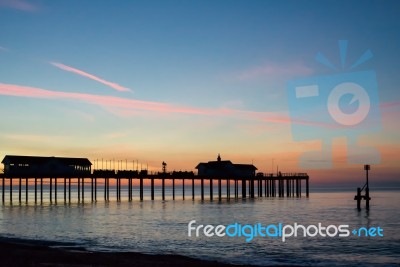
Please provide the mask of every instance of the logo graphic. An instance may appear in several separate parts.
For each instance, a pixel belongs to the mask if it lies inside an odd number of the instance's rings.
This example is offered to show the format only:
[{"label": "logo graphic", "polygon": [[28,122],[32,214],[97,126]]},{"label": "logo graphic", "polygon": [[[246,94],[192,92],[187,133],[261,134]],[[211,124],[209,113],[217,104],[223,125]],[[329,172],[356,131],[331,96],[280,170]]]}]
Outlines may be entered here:
[{"label": "logo graphic", "polygon": [[[304,168],[328,168],[332,166],[332,139],[338,137],[347,137],[347,159],[348,163],[367,164],[380,163],[380,154],[375,148],[358,146],[357,141],[360,136],[379,131],[381,127],[381,120],[379,108],[379,99],[375,71],[371,70],[354,72],[352,70],[373,57],[372,52],[368,49],[346,72],[336,73],[331,75],[310,77],[287,82],[287,90],[290,115],[292,122],[292,136],[295,141],[304,141],[319,140],[323,143],[320,151],[307,151],[300,157],[300,166]],[[347,41],[341,40],[339,45],[342,70],[346,70]],[[316,61],[337,72],[337,68],[321,53],[317,53]]]}]

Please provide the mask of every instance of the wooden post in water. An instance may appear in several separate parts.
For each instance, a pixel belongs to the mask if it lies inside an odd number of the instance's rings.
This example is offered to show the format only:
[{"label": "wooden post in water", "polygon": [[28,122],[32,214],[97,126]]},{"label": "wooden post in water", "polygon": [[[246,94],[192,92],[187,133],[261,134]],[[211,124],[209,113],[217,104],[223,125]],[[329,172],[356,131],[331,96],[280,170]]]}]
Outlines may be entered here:
[{"label": "wooden post in water", "polygon": [[104,178],[104,199],[106,202],[107,198],[107,178]]},{"label": "wooden post in water", "polygon": [[369,179],[368,172],[370,169],[370,165],[365,165],[364,168],[366,172],[366,190],[365,188],[366,192],[365,195],[366,205],[366,209],[369,210],[369,202],[371,198],[370,199],[369,192]]},{"label": "wooden post in water", "polygon": [[361,189],[359,186],[357,189],[357,196],[356,194],[355,200],[357,200],[357,209],[360,210],[361,210],[361,200],[362,198],[361,193]]},{"label": "wooden post in water", "polygon": [[94,198],[97,203],[97,177],[93,179],[95,179],[94,183],[95,182],[94,188],[94,192],[95,196]]}]

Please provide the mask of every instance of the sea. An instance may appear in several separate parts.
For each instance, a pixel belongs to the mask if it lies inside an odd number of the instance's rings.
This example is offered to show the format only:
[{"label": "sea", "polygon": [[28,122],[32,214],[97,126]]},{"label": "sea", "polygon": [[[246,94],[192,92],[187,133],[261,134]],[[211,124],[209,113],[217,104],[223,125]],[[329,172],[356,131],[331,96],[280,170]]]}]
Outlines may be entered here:
[{"label": "sea", "polygon": [[[147,190],[143,202],[138,198],[139,193],[135,188],[133,201],[127,201],[128,192],[122,191],[122,201],[117,202],[114,191],[110,192],[110,202],[102,201],[102,188],[99,189],[97,202],[91,202],[89,188],[86,191],[85,203],[78,203],[74,195],[72,203],[64,203],[63,194],[59,193],[57,204],[47,201],[40,205],[32,202],[33,195],[28,195],[29,199],[28,203],[15,201],[3,203],[0,207],[0,238],[46,242],[52,246],[69,248],[84,248],[91,251],[108,251],[112,252],[127,251],[149,254],[172,254],[227,263],[266,266],[288,265],[297,266],[400,266],[400,188],[385,189],[381,188],[370,188],[371,202],[370,209],[366,210],[364,200],[360,211],[356,209],[355,190],[325,188],[312,188],[308,199],[303,193],[302,197],[260,197],[253,199],[227,199],[226,196],[219,201],[216,194],[213,200],[201,200],[199,189],[196,185],[196,198],[192,200],[190,186],[186,191],[186,198],[182,199],[182,189],[176,191],[176,199],[172,200],[171,188],[167,187],[166,200],[162,201],[160,188],[156,186],[156,199],[152,201]],[[188,231],[189,223],[194,220],[192,227],[211,225],[215,227],[219,225],[230,226],[230,235],[220,236],[205,236],[203,228],[199,228],[199,237],[193,229],[190,237]],[[315,231],[320,227],[329,227],[329,235],[322,236]],[[268,235],[254,234],[258,231],[254,226],[268,228]],[[347,236],[339,236],[339,229],[345,229],[349,231]],[[297,236],[288,235],[297,223]],[[287,236],[283,242],[281,235],[284,226]],[[309,232],[305,238],[300,224]],[[17,199],[18,191],[14,188],[14,199]],[[247,238],[253,230],[253,239]],[[49,191],[45,187],[45,200]]]}]

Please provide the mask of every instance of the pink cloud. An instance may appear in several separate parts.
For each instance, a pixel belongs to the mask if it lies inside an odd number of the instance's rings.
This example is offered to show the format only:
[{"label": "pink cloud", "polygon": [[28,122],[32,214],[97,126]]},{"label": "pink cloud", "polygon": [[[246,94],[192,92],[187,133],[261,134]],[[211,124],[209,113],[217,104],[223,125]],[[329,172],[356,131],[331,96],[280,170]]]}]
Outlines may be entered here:
[{"label": "pink cloud", "polygon": [[249,80],[253,80],[268,77],[284,76],[301,75],[309,75],[313,72],[310,68],[298,63],[294,63],[289,65],[280,65],[276,64],[276,65],[271,64],[254,68],[243,72],[239,74],[238,79],[244,81]]},{"label": "pink cloud", "polygon": [[147,111],[164,113],[177,113],[212,116],[226,116],[257,121],[279,123],[290,123],[290,118],[286,116],[270,112],[260,112],[237,110],[227,108],[217,109],[201,108],[157,102],[145,101],[109,96],[96,95],[92,94],[68,92],[52,91],[39,88],[9,84],[4,84],[0,83],[0,95],[4,95],[22,97],[27,97],[43,99],[67,99],[80,101],[101,106],[109,111],[113,111],[114,114],[125,116],[130,116],[139,114],[142,115]]},{"label": "pink cloud", "polygon": [[[332,128],[340,127],[336,124],[309,122],[311,121],[292,120],[287,113],[266,112],[256,111],[250,111],[227,108],[211,109],[213,108],[202,108],[171,104],[159,102],[145,101],[133,99],[128,99],[119,97],[98,95],[82,93],[68,92],[52,91],[39,88],[9,84],[4,84],[0,83],[0,95],[4,95],[22,97],[27,97],[43,99],[67,99],[79,101],[91,104],[99,105],[114,114],[122,116],[130,116],[145,115],[145,112],[157,112],[161,114],[174,113],[213,116],[231,117],[240,119],[257,121],[267,123],[284,124],[284,125],[296,123],[296,124],[311,125]],[[384,109],[392,107],[398,107],[400,104],[399,102],[392,102],[390,103],[381,105]]]},{"label": "pink cloud", "polygon": [[88,78],[106,85],[118,91],[131,91],[130,89],[122,86],[116,83],[110,82],[96,76],[83,71],[66,65],[59,63],[54,62],[50,62],[50,64],[56,67],[65,71],[72,72],[81,76]]},{"label": "pink cloud", "polygon": [[36,11],[38,8],[32,4],[27,2],[28,1],[20,0],[0,0],[0,7],[5,7],[23,11],[32,12]]}]

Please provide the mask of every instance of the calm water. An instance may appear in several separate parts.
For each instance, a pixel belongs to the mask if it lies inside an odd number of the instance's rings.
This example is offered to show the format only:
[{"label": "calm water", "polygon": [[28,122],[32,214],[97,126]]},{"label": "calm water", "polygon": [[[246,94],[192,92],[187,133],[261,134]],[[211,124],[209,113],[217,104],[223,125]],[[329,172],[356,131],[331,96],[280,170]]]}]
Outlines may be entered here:
[{"label": "calm water", "polygon": [[[232,263],[242,263],[262,265],[275,265],[279,264],[331,266],[336,265],[348,266],[365,265],[400,265],[400,221],[400,191],[372,191],[372,205],[369,213],[363,209],[360,213],[355,209],[354,192],[334,192],[312,193],[310,198],[262,198],[250,200],[202,202],[198,200],[192,201],[188,190],[187,200],[149,201],[151,200],[118,203],[114,201],[107,203],[102,202],[64,205],[7,205],[0,206],[0,236],[53,241],[70,242],[92,250],[121,251],[134,251],[153,254],[177,254]],[[187,225],[190,220],[196,220],[198,224],[228,225],[232,223],[251,224],[261,223],[265,225],[278,223],[291,224],[295,222],[306,225],[321,223],[326,226],[332,224],[336,225],[345,224],[350,225],[350,230],[360,227],[380,227],[384,229],[384,237],[358,237],[351,235],[343,238],[291,237],[284,244],[281,239],[268,237],[258,237],[247,244],[244,237],[187,237]]]}]

